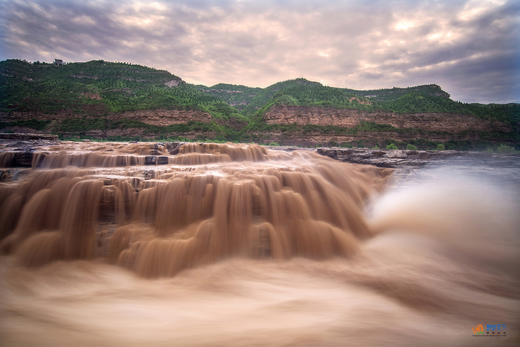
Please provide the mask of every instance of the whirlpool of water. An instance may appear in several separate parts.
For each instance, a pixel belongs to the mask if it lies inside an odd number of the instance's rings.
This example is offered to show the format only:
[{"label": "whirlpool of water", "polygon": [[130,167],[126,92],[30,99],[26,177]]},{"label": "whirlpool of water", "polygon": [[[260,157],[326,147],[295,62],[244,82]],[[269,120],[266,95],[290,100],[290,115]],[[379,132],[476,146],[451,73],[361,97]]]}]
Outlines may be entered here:
[{"label": "whirlpool of water", "polygon": [[[519,239],[520,221],[516,186],[505,189],[495,182],[451,173],[449,169],[433,171],[428,177],[403,186],[392,184],[392,170],[338,162],[309,151],[282,152],[253,145],[213,144],[185,144],[63,143],[40,148],[32,156],[32,166],[0,185],[0,274],[0,341],[7,346],[45,346],[300,345],[397,345],[406,346],[469,345],[517,345],[520,313]],[[500,336],[474,336],[472,328],[480,324],[505,324]],[[9,165],[15,155],[6,150],[0,153],[0,165]]]}]

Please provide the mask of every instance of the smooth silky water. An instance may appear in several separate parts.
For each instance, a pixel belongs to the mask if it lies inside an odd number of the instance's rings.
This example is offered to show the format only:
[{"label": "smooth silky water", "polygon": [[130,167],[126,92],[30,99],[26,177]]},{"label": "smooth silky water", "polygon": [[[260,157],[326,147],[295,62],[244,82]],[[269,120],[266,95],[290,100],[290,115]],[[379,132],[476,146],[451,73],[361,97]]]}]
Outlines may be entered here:
[{"label": "smooth silky water", "polygon": [[[270,345],[433,346],[518,345],[520,323],[519,198],[517,181],[500,182],[487,176],[450,168],[422,169],[411,179],[395,179],[392,170],[338,162],[308,151],[283,152],[252,145],[212,144],[184,144],[172,151],[163,145],[111,143],[64,143],[40,148],[33,158],[33,168],[0,186],[0,341],[3,346],[74,346]],[[472,328],[480,324],[506,324],[507,336],[473,336]],[[162,157],[163,165],[145,165],[152,155]],[[0,152],[0,165],[10,160],[11,153]]]}]

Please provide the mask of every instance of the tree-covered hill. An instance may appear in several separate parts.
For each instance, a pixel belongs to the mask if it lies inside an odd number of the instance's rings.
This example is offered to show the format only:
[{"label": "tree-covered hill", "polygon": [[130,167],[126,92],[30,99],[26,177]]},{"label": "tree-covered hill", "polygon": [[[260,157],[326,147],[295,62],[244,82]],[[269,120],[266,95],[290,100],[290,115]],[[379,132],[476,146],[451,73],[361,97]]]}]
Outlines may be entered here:
[{"label": "tree-covered hill", "polygon": [[[81,63],[53,64],[10,59],[0,62],[0,115],[26,114],[23,119],[0,119],[0,128],[9,129],[19,127],[67,134],[103,130],[103,135],[110,130],[123,129],[125,134],[132,132],[127,129],[137,129],[136,133],[149,137],[157,135],[164,137],[203,132],[221,140],[258,141],[265,134],[276,132],[301,136],[312,133],[362,134],[396,130],[388,124],[365,124],[358,129],[339,129],[333,124],[325,128],[312,125],[301,128],[291,124],[287,126],[267,125],[262,116],[275,105],[361,110],[365,113],[382,112],[393,114],[439,113],[475,116],[484,120],[499,121],[512,130],[506,134],[491,128],[489,134],[473,135],[473,139],[487,137],[493,141],[520,142],[520,104],[467,104],[452,100],[448,94],[435,84],[411,87],[373,90],[359,90],[331,87],[301,78],[276,83],[265,88],[257,88],[222,83],[210,87],[190,84],[169,72],[133,64],[108,62],[100,60]],[[170,124],[165,127],[148,123],[143,119],[122,119],[119,115],[125,112],[159,110],[201,111],[210,114],[212,121],[202,124],[198,121],[185,120],[183,124]],[[43,115],[85,115],[86,119],[60,119],[51,123],[52,117],[39,117]],[[429,137],[418,129],[409,136]]]},{"label": "tree-covered hill", "polygon": [[325,106],[339,108],[357,109],[367,111],[383,111],[401,113],[454,113],[472,115],[485,119],[494,119],[507,122],[512,121],[515,115],[519,114],[520,104],[508,104],[504,105],[494,104],[487,105],[479,104],[467,104],[452,100],[448,94],[435,84],[404,88],[399,88],[372,90],[355,90],[325,86],[319,83],[306,80],[302,78],[280,82],[263,89],[249,104],[245,111],[249,114],[262,113],[275,104],[307,106]]},{"label": "tree-covered hill", "polygon": [[254,88],[241,85],[219,84],[210,87],[189,84],[169,72],[132,64],[106,62],[102,60],[61,65],[17,60],[0,61],[0,111],[32,111],[44,113],[54,113],[64,110],[79,112],[115,113],[134,110],[157,109],[189,109],[207,111],[219,118],[253,116],[275,104],[309,106],[322,106],[357,109],[368,111],[386,111],[400,113],[440,112],[478,115],[482,118],[508,120],[518,109],[518,104],[500,105],[465,104],[451,100],[448,94],[435,84],[412,87],[372,90],[358,90],[330,87],[301,78],[280,82],[265,88]]},{"label": "tree-covered hill", "polygon": [[202,85],[195,86],[200,90],[219,99],[236,108],[242,111],[247,107],[256,96],[262,92],[262,88],[254,88],[241,85],[236,85],[220,83],[211,87],[207,87]]},{"label": "tree-covered hill", "polygon": [[506,122],[517,121],[520,110],[520,104],[470,104],[458,102],[450,99],[450,95],[435,84],[410,87],[372,90],[357,90],[325,86],[320,83],[307,80],[303,78],[295,79],[276,83],[266,88],[252,88],[240,85],[220,84],[210,87],[197,86],[202,90],[234,106],[250,117],[261,114],[274,105],[309,106],[323,106],[341,108],[357,109],[367,111],[383,111],[401,113],[452,113],[474,115],[484,119],[493,119]]},{"label": "tree-covered hill", "polygon": [[155,109],[190,109],[214,112],[216,116],[229,116],[237,112],[230,110],[222,100],[201,91],[194,86],[186,83],[178,77],[167,72],[133,64],[98,61],[60,65],[41,63],[30,63],[18,60],[8,60],[0,62],[0,111],[19,111],[47,113],[53,114],[64,110],[77,113],[116,113],[125,111]]}]

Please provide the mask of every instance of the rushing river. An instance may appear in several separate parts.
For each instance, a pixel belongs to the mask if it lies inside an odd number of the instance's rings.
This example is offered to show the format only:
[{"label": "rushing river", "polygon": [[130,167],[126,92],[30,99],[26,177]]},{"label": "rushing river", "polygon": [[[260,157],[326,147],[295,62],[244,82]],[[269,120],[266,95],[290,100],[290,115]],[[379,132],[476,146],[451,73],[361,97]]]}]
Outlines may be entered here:
[{"label": "rushing river", "polygon": [[[306,151],[282,152],[251,145],[184,145],[179,148],[141,144],[63,144],[42,148],[33,158],[33,168],[0,186],[0,249],[0,341],[2,346],[265,346],[344,346],[459,346],[518,345],[520,341],[520,240],[519,163],[516,159],[473,162],[463,158],[407,173],[339,162]],[[12,159],[6,150],[0,154],[0,165]],[[144,165],[153,160],[165,165]]]}]

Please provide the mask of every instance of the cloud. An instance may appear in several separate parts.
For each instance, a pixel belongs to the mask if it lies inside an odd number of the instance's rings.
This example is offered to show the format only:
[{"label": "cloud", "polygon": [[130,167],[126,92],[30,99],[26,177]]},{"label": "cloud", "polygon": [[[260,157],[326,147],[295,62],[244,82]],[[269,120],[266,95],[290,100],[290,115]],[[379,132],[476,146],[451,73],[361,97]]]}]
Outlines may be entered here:
[{"label": "cloud", "polygon": [[168,70],[189,82],[210,85],[221,82],[259,86],[266,86],[281,80],[303,77],[334,86],[363,89],[438,83],[458,100],[472,102],[503,102],[520,101],[520,5],[513,0],[427,1],[284,1],[280,0],[256,1],[149,1],[139,0],[120,2],[103,0],[89,1],[58,1],[0,0],[0,59],[13,58],[49,61],[58,57],[70,62],[100,59],[131,62]]}]

